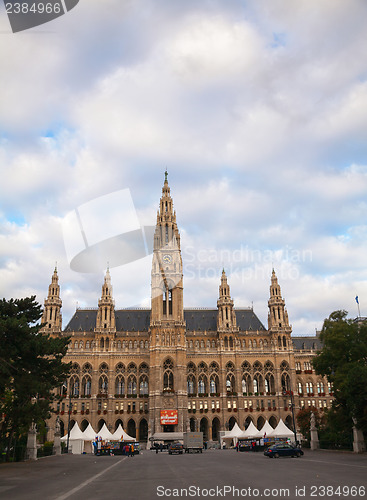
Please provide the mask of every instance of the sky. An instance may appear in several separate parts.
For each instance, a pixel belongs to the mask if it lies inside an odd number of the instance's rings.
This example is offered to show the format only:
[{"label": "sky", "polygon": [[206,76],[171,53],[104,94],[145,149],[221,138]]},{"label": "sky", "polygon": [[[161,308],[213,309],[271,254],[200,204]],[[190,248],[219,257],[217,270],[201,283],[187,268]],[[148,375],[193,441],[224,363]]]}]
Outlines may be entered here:
[{"label": "sky", "polygon": [[[119,235],[144,227],[146,237],[155,223],[166,168],[180,233],[184,272],[184,307],[216,307],[222,268],[226,270],[235,307],[252,307],[266,327],[271,269],[275,268],[295,335],[313,335],[333,310],[346,309],[351,317],[359,315],[355,298],[359,296],[360,314],[367,317],[367,3],[363,0],[200,0],[81,0],[74,9],[50,23],[13,34],[2,3],[0,17],[0,298],[35,296],[43,304],[56,262],[61,288],[63,328],[78,307],[97,307],[108,258],[100,249],[107,240],[111,248]],[[116,308],[149,307],[151,254],[147,251],[136,259],[118,258],[109,265]],[[85,240],[94,242],[101,258],[93,267],[85,264]]]}]

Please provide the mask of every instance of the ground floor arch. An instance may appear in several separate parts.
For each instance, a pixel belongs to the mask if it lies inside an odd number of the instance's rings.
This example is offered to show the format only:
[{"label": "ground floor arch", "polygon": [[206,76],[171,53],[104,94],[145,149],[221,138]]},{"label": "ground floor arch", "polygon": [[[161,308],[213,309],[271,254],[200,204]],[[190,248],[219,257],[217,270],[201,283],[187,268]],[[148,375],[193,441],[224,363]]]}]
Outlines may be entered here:
[{"label": "ground floor arch", "polygon": [[203,417],[200,422],[200,432],[204,433],[203,434],[203,439],[204,441],[208,441],[208,421],[206,417]]},{"label": "ground floor arch", "polygon": [[196,419],[193,417],[191,417],[189,423],[190,430],[191,432],[195,432],[196,430]]},{"label": "ground floor arch", "polygon": [[88,420],[85,419],[81,422],[80,427],[81,431],[84,432],[88,426],[89,424]]},{"label": "ground floor arch", "polygon": [[257,420],[257,424],[256,426],[258,430],[261,430],[265,424],[265,418],[261,415],[260,415]]},{"label": "ground floor arch", "polygon": [[136,424],[134,420],[132,419],[131,418],[128,422],[127,427],[127,431],[128,435],[135,438],[136,436]]},{"label": "ground floor arch", "polygon": [[106,424],[105,420],[104,419],[100,419],[97,425],[97,433],[99,433],[102,428],[104,424]]},{"label": "ground floor arch", "polygon": [[252,421],[253,424],[253,420],[252,417],[248,416],[245,420],[244,425],[245,431],[248,428]]},{"label": "ground floor arch", "polygon": [[273,415],[272,415],[269,420],[269,425],[270,423],[271,427],[275,428],[276,427],[278,422],[277,421],[276,417]]},{"label": "ground floor arch", "polygon": [[232,430],[232,429],[237,422],[236,418],[233,415],[229,420],[228,425],[228,429],[229,431]]},{"label": "ground floor arch", "polygon": [[121,419],[117,419],[115,423],[114,430],[116,431],[119,426],[120,424],[123,429],[124,425],[123,427],[123,421]]},{"label": "ground floor arch", "polygon": [[139,427],[139,441],[143,442],[147,442],[148,438],[148,423],[146,419],[144,418],[140,420]]},{"label": "ground floor arch", "polygon": [[218,418],[216,417],[215,417],[212,422],[212,440],[215,441],[219,441],[220,422]]},{"label": "ground floor arch", "polygon": [[289,429],[294,430],[293,425],[293,423],[291,415],[288,415],[285,420],[285,424]]}]

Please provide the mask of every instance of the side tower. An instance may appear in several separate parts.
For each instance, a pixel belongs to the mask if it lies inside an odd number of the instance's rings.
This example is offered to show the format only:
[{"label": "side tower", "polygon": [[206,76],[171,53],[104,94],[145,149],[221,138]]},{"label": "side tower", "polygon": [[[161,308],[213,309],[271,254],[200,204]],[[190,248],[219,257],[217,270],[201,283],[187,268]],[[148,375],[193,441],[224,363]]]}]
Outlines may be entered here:
[{"label": "side tower", "polygon": [[57,268],[55,267],[51,282],[48,289],[48,296],[44,303],[44,308],[42,318],[42,323],[46,323],[42,330],[54,334],[60,334],[62,326],[62,317],[61,312],[62,302],[60,296],[60,287],[58,281],[58,277]]},{"label": "side tower", "polygon": [[[270,292],[270,297],[268,303],[269,310],[268,317],[268,329],[274,349],[275,364],[277,368],[276,376],[277,380],[277,385],[280,389],[280,394],[287,397],[291,391],[295,392],[295,366],[293,348],[293,344],[291,338],[292,327],[289,323],[288,314],[285,305],[285,300],[282,298],[281,289],[275,272],[273,268],[271,279]],[[283,402],[284,408],[289,407],[292,402],[284,398]]]},{"label": "side tower", "polygon": [[98,302],[98,308],[95,331],[96,337],[100,350],[106,350],[108,351],[115,337],[116,331],[115,310],[115,306],[112,293],[111,277],[108,267],[107,269],[102,287],[102,295]]},{"label": "side tower", "polygon": [[149,425],[151,434],[163,432],[183,432],[187,425],[186,349],[185,326],[183,311],[183,281],[182,260],[180,246],[180,238],[166,173],[160,201],[154,238],[154,242],[151,277],[150,364],[150,420]]}]

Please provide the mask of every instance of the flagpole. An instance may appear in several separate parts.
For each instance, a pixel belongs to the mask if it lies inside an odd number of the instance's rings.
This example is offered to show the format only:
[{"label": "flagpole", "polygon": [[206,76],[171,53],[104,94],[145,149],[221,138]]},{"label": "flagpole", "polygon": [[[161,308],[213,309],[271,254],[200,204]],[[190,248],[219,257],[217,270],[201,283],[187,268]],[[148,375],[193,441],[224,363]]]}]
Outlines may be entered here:
[{"label": "flagpole", "polygon": [[358,310],[358,318],[362,317],[360,316],[360,312],[359,299],[357,295],[355,298],[357,304]]}]

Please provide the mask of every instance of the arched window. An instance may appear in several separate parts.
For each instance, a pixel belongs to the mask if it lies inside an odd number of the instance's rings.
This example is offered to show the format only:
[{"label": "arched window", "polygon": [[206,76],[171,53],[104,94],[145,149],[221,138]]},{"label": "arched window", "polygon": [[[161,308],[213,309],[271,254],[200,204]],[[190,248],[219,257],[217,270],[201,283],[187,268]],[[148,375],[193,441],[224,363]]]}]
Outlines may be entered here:
[{"label": "arched window", "polygon": [[210,393],[213,394],[218,393],[217,389],[216,378],[218,377],[214,377],[210,379]]},{"label": "arched window", "polygon": [[103,375],[100,376],[99,381],[99,393],[102,394],[107,394],[108,392],[108,380],[107,376],[103,374]]},{"label": "arched window", "polygon": [[302,384],[303,383],[299,382],[297,384],[298,389],[298,393],[301,394],[303,394],[303,389]]},{"label": "arched window", "polygon": [[201,374],[199,377],[198,384],[198,394],[201,395],[205,394],[207,392],[206,389],[207,380],[205,375]]},{"label": "arched window", "polygon": [[84,377],[82,383],[82,392],[84,396],[90,396],[91,394],[91,379],[89,375],[88,375]]},{"label": "arched window", "polygon": [[121,395],[125,394],[125,380],[123,376],[121,375],[120,375],[116,377],[115,382],[115,394],[117,395]]},{"label": "arched window", "polygon": [[195,376],[191,374],[190,374],[187,379],[187,390],[189,395],[195,394]]},{"label": "arched window", "polygon": [[75,398],[75,396],[79,396],[79,377],[75,375],[70,379],[70,392]]},{"label": "arched window", "polygon": [[164,372],[163,375],[163,391],[168,392],[173,392],[174,390],[174,383],[173,368],[173,364],[172,360],[168,359],[164,362],[163,367]]},{"label": "arched window", "polygon": [[128,387],[127,392],[128,390],[128,396],[137,394],[137,384],[135,375],[130,374],[128,378]]},{"label": "arched window", "polygon": [[140,378],[139,389],[140,395],[148,395],[149,391],[148,382],[148,378],[146,375],[142,375]]}]

